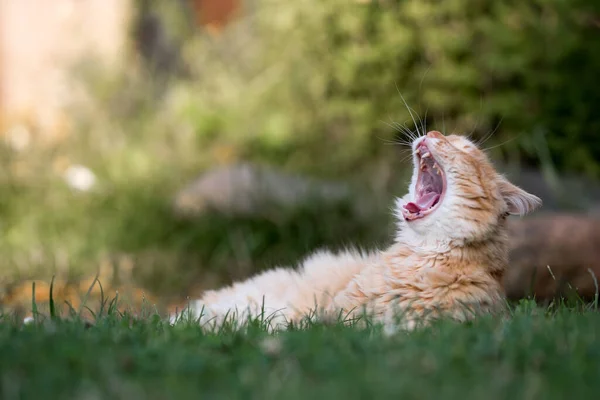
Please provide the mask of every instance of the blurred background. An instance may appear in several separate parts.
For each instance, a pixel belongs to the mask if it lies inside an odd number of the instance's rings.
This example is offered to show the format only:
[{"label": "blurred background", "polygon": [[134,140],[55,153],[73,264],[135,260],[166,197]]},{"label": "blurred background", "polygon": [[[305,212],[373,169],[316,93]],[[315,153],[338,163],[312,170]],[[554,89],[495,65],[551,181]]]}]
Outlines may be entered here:
[{"label": "blurred background", "polygon": [[[392,197],[403,194],[410,174],[405,130],[425,129],[468,134],[483,143],[496,163],[512,180],[542,197],[546,206],[534,222],[515,223],[513,251],[512,297],[524,296],[532,286],[540,297],[551,296],[565,284],[594,289],[591,270],[599,272],[596,216],[600,199],[600,3],[594,0],[444,0],[53,0],[0,0],[0,303],[5,310],[31,307],[33,281],[38,302],[47,301],[50,281],[55,276],[54,295],[66,310],[79,307],[97,274],[102,285],[89,290],[89,299],[120,294],[124,304],[138,305],[145,300],[161,309],[184,303],[189,296],[276,265],[294,265],[301,256],[319,247],[339,248],[354,243],[366,247],[387,245],[393,225],[390,214]],[[548,279],[548,259],[556,264],[555,274],[566,278]]]}]

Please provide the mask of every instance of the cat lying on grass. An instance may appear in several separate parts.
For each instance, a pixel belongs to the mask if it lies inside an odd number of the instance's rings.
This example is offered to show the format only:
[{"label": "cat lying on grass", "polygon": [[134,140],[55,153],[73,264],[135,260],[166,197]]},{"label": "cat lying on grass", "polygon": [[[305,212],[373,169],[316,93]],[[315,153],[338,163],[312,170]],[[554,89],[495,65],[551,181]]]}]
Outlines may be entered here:
[{"label": "cat lying on grass", "polygon": [[351,318],[366,312],[387,327],[411,329],[420,322],[425,323],[442,316],[465,322],[478,314],[502,313],[506,305],[501,281],[508,262],[506,217],[510,214],[524,215],[541,205],[541,200],[510,183],[495,170],[485,153],[465,137],[456,135],[445,136],[435,130],[412,142],[414,170],[408,194],[397,200],[396,211],[399,222],[394,244],[383,251],[372,253],[349,251],[340,253],[318,252],[307,258],[298,269],[277,268],[219,290],[206,292],[201,299],[191,302],[187,310],[188,315],[198,319],[204,326],[218,326],[230,317],[238,322],[261,315],[275,329],[285,328],[289,322],[297,322],[307,315],[316,315],[326,318],[342,316]]}]

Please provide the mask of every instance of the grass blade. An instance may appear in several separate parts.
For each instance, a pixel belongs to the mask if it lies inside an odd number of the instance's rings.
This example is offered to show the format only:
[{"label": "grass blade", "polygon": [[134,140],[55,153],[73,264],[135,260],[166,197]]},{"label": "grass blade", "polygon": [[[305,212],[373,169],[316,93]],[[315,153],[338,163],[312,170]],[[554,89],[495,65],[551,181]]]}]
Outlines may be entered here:
[{"label": "grass blade", "polygon": [[35,323],[38,319],[38,311],[36,301],[35,281],[33,281],[32,284],[32,312]]},{"label": "grass blade", "polygon": [[49,294],[49,300],[50,316],[53,320],[57,318],[56,309],[54,300],[53,296],[53,292],[55,276],[53,275],[50,285]]},{"label": "grass blade", "polygon": [[95,276],[95,277],[82,300],[81,304],[79,308],[78,315],[81,316],[81,312],[82,312],[84,307],[86,304],[90,294],[93,288],[98,281],[99,275],[99,271],[98,271]]}]

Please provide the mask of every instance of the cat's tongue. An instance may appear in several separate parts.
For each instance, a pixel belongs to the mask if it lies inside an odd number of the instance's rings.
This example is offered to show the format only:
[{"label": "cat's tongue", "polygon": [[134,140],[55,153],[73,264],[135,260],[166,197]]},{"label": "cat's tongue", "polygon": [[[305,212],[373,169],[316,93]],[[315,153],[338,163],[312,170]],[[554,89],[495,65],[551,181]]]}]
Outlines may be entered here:
[{"label": "cat's tongue", "polygon": [[440,195],[434,192],[431,192],[419,197],[416,202],[409,202],[403,207],[410,212],[415,213],[431,208],[438,199],[439,199]]}]

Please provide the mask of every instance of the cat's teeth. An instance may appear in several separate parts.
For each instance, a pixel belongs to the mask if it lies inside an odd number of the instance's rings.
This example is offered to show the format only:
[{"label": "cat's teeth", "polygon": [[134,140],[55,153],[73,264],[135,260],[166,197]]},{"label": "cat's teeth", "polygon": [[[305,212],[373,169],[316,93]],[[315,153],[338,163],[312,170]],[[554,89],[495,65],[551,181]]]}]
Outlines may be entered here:
[{"label": "cat's teeth", "polygon": [[427,152],[422,155],[422,159],[426,158],[431,156],[431,153],[429,152]]},{"label": "cat's teeth", "polygon": [[433,164],[433,168],[436,174],[440,175],[440,171],[438,166],[437,164]]}]

